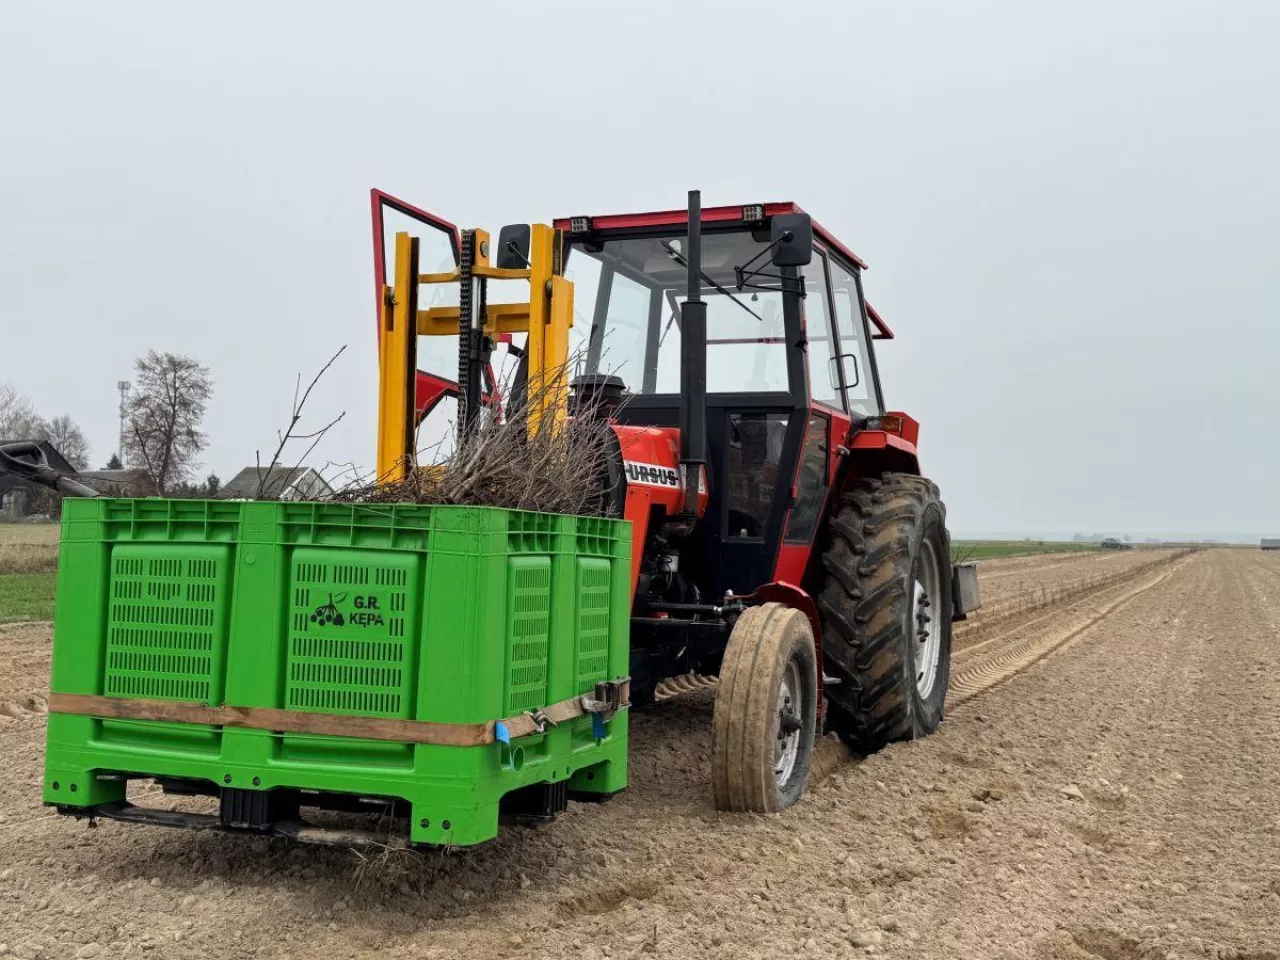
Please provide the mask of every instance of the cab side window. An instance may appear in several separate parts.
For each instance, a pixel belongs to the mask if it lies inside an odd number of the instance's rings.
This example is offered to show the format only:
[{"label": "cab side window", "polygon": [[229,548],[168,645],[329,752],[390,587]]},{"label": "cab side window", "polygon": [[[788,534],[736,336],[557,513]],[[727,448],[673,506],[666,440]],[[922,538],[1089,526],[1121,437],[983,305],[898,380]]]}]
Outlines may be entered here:
[{"label": "cab side window", "polygon": [[832,329],[831,311],[828,299],[827,260],[821,252],[815,248],[812,261],[802,268],[806,294],[803,302],[806,328],[809,382],[812,400],[840,410],[845,409],[837,373],[838,355],[837,344]]},{"label": "cab side window", "polygon": [[869,336],[855,275],[836,261],[830,261],[830,272],[840,349],[840,364],[844,374],[845,389],[849,410],[858,416],[873,416],[882,412],[869,346]]}]

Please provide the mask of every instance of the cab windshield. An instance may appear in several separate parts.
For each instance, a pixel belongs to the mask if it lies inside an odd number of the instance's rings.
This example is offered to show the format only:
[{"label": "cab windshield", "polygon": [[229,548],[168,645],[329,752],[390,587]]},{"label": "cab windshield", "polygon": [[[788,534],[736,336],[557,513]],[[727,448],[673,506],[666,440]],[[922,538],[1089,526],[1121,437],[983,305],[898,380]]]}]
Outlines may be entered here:
[{"label": "cab windshield", "polygon": [[[641,394],[680,392],[680,307],[687,292],[687,267],[682,255],[686,238],[681,234],[572,244],[564,275],[574,283],[574,323],[571,335],[571,358],[579,371],[620,376],[629,391]],[[730,232],[705,232],[702,238],[703,299],[707,302],[707,392],[787,392],[789,388],[781,290],[776,268],[769,262],[767,232],[758,240],[749,230]],[[734,269],[763,254],[751,267],[775,276],[750,278],[751,287],[737,292]]]}]

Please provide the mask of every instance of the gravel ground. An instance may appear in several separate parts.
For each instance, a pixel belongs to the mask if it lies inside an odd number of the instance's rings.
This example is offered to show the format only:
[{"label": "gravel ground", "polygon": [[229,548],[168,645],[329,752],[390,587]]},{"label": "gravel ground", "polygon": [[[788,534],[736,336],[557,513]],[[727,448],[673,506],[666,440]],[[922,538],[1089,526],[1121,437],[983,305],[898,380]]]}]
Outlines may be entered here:
[{"label": "gravel ground", "polygon": [[[1221,549],[1201,553],[1062,611],[1008,641],[1033,654],[1014,677],[964,697],[935,736],[844,764],[834,743],[824,742],[823,767],[835,770],[797,806],[778,816],[719,815],[712,810],[708,777],[711,694],[672,700],[634,718],[631,790],[609,804],[572,808],[549,828],[509,830],[489,846],[458,856],[429,855],[362,865],[350,852],[106,823],[96,829],[47,814],[38,802],[47,660],[31,648],[47,641],[47,627],[5,628],[0,637],[0,700],[11,705],[0,726],[0,953],[25,957],[551,958],[855,956],[1120,960],[1153,957],[1280,960],[1280,731],[1280,557]],[[1010,659],[1003,641],[964,655],[967,673],[984,657]]]}]

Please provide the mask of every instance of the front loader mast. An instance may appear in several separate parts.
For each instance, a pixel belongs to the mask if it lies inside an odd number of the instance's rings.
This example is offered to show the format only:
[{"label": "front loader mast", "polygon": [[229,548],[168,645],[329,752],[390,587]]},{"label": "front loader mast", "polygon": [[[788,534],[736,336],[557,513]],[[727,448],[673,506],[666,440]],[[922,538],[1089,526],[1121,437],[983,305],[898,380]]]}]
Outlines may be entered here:
[{"label": "front loader mast", "polygon": [[[417,465],[416,340],[418,336],[459,335],[457,436],[460,444],[474,430],[484,403],[482,376],[497,338],[527,332],[525,352],[527,403],[521,403],[530,435],[546,427],[557,430],[568,414],[569,332],[573,322],[573,283],[564,277],[564,234],[547,225],[506,227],[500,234],[497,265],[490,265],[490,235],[480,228],[461,231],[457,269],[441,273],[419,273],[418,240],[404,232],[396,233],[393,284],[383,286],[381,304],[380,374],[377,473],[380,484],[403,480]],[[701,299],[701,191],[691,190],[688,195],[688,244],[682,257],[688,268],[688,297],[681,307],[680,458],[686,520],[696,517],[700,476],[706,465],[706,303]],[[487,303],[487,281],[528,279],[531,293],[527,303]],[[419,285],[459,283],[458,305],[418,309]]]},{"label": "front loader mast", "polygon": [[[501,336],[526,332],[527,402],[524,407],[529,433],[560,427],[567,415],[568,342],[573,318],[573,284],[563,277],[563,235],[548,225],[533,224],[525,236],[523,227],[509,228],[500,235],[498,265],[490,265],[490,234],[480,229],[462,230],[457,269],[441,273],[419,273],[418,240],[403,232],[396,234],[393,283],[382,288],[377,473],[380,484],[401,481],[416,467],[417,400],[416,395],[416,340],[418,336],[459,335],[458,399],[458,442],[463,442],[475,428],[484,403],[482,374],[494,345]],[[530,297],[527,303],[487,303],[487,281],[492,280],[529,280]],[[458,305],[418,309],[419,285],[459,283]]]}]

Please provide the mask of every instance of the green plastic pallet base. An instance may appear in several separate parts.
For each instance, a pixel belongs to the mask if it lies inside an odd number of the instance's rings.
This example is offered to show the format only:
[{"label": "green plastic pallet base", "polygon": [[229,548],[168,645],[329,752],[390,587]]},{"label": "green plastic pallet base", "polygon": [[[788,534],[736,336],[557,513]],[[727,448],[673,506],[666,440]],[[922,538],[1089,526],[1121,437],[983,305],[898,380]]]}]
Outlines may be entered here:
[{"label": "green plastic pallet base", "polygon": [[[520,754],[514,761],[506,747],[463,748],[417,745],[394,757],[395,763],[382,771],[368,766],[370,748],[388,745],[355,739],[335,750],[334,738],[287,737],[308,742],[291,744],[293,759],[283,759],[282,737],[264,731],[218,730],[143,721],[107,721],[57,714],[49,716],[49,753],[43,793],[44,803],[66,807],[89,807],[126,798],[124,781],[97,779],[98,775],[123,773],[134,778],[167,777],[191,779],[246,789],[294,788],[402,800],[410,804],[409,838],[412,843],[465,847],[497,836],[500,798],[513,790],[538,783],[568,780],[570,791],[611,795],[626,787],[627,711],[622,711],[608,723],[609,737],[575,749],[555,742],[572,738],[573,730],[557,729],[516,746]],[[464,758],[477,768],[471,776],[432,772],[444,769],[456,770]],[[212,756],[194,755],[182,745],[203,738]],[[299,758],[310,746],[317,756],[311,761]],[[360,765],[341,755],[363,753]],[[168,750],[158,746],[166,738],[172,743]]]}]

